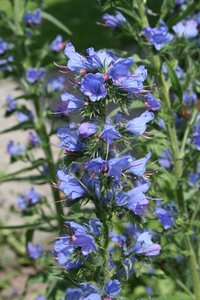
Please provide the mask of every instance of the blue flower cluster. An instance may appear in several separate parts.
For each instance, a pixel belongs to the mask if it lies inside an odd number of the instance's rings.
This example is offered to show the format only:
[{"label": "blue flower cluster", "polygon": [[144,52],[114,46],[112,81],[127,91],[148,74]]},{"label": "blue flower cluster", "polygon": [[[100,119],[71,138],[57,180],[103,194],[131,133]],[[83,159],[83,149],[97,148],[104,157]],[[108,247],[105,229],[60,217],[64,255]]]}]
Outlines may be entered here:
[{"label": "blue flower cluster", "polygon": [[168,27],[165,25],[164,21],[161,21],[160,23],[160,27],[151,28],[150,26],[144,28],[143,33],[144,37],[153,45],[157,51],[161,50],[165,44],[169,43],[173,38],[173,35],[169,33]]},{"label": "blue flower cluster", "polygon": [[24,22],[29,25],[31,26],[38,25],[40,24],[42,20],[41,15],[41,11],[39,8],[33,11],[34,12],[29,12],[29,11],[24,14]]},{"label": "blue flower cluster", "polygon": [[87,282],[79,284],[79,288],[73,288],[75,289],[70,288],[66,290],[66,293],[65,300],[109,300],[116,299],[116,297],[119,293],[121,289],[119,280],[113,279],[115,280],[110,280],[106,282],[104,287],[103,290],[94,284],[88,283]]},{"label": "blue flower cluster", "polygon": [[31,187],[31,189],[25,192],[25,195],[20,195],[17,197],[18,205],[19,209],[23,212],[27,211],[29,207],[36,205],[40,200],[41,202],[42,197],[35,189],[34,187]]},{"label": "blue flower cluster", "polygon": [[12,69],[13,56],[11,55],[9,55],[7,56],[9,48],[10,48],[9,44],[6,42],[4,40],[1,36],[0,38],[0,71],[6,72],[7,71],[11,71]]},{"label": "blue flower cluster", "polygon": [[[105,264],[111,270],[119,269],[115,277],[111,275],[103,288],[94,287],[92,291],[87,284],[87,290],[83,290],[81,283],[78,289],[68,289],[66,299],[113,299],[119,294],[120,286],[118,280],[125,272],[125,266],[129,269],[129,273],[133,272],[133,264],[143,256],[148,257],[158,255],[161,249],[160,245],[152,241],[153,234],[146,230],[140,231],[135,229],[134,234],[125,229],[125,234],[111,233],[111,224],[107,230],[107,224],[111,223],[112,215],[124,214],[128,213],[138,218],[148,213],[148,205],[151,199],[146,195],[151,185],[148,179],[147,165],[151,156],[150,152],[137,159],[131,147],[135,139],[146,134],[147,124],[155,118],[153,111],[160,110],[160,103],[152,94],[145,90],[143,83],[147,77],[147,70],[143,65],[136,68],[132,57],[124,58],[118,57],[114,52],[102,50],[96,51],[92,48],[88,48],[86,56],[79,54],[71,43],[67,43],[64,52],[68,59],[67,68],[73,72],[74,76],[73,85],[75,94],[71,94],[67,91],[61,94],[61,99],[63,104],[62,113],[69,115],[77,112],[83,116],[83,122],[67,124],[63,127],[58,129],[57,134],[60,140],[59,145],[64,151],[65,156],[69,163],[62,169],[58,170],[57,174],[59,181],[57,187],[60,191],[65,203],[71,206],[75,203],[81,204],[89,201],[98,219],[91,218],[87,224],[81,225],[71,221],[65,223],[66,231],[54,244],[55,257],[59,264],[69,271],[73,269],[83,269],[89,264],[96,267],[99,257],[103,257],[105,261],[101,267]],[[115,93],[123,100],[119,105],[122,110],[124,106],[128,107],[134,96],[140,97],[150,110],[143,111],[140,116],[129,119],[125,116],[116,116],[112,118],[107,117],[107,106],[109,102],[115,102]],[[115,258],[115,253],[120,244],[121,257],[118,262]],[[106,262],[104,249],[106,240],[107,245],[108,257]],[[125,143],[131,145],[125,149]],[[101,278],[106,275],[100,272]]]}]

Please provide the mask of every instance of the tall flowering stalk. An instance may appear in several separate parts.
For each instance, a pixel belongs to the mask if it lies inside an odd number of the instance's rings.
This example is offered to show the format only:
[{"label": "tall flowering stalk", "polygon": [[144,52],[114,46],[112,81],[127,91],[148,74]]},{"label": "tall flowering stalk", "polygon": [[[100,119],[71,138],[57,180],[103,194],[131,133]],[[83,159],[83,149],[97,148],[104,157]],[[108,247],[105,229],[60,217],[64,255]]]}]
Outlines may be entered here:
[{"label": "tall flowering stalk", "polygon": [[[84,204],[87,204],[87,211],[83,216],[81,224],[73,221],[66,222],[66,233],[55,242],[54,247],[56,260],[64,267],[76,283],[77,288],[67,290],[66,299],[71,299],[79,292],[79,299],[114,299],[120,291],[122,282],[134,271],[134,265],[144,257],[150,257],[160,254],[160,245],[152,241],[153,233],[149,232],[143,228],[142,221],[146,214],[149,214],[149,203],[152,199],[146,195],[151,185],[146,168],[151,155],[150,151],[146,156],[141,157],[143,152],[142,142],[145,136],[148,123],[154,119],[154,112],[146,110],[138,117],[132,118],[127,114],[135,97],[145,99],[149,96],[143,84],[147,77],[147,70],[143,65],[135,66],[133,57],[123,58],[110,51],[101,50],[96,51],[92,48],[87,49],[87,56],[77,53],[72,43],[67,43],[64,52],[68,59],[67,67],[61,66],[63,70],[69,70],[74,72],[73,86],[74,94],[66,92],[60,96],[64,104],[63,112],[70,116],[78,112],[82,117],[79,124],[70,123],[58,130],[57,134],[60,139],[60,146],[64,151],[65,155],[62,167],[57,174],[60,181],[58,187],[63,193],[63,202],[73,210],[73,206],[79,206],[79,210],[84,212]],[[82,279],[99,283],[99,288],[91,283],[80,283]],[[117,105],[118,113],[112,113],[113,105]],[[140,146],[140,158],[134,158],[139,155],[137,142]],[[121,252],[121,257],[116,258],[117,251]],[[87,275],[83,276],[87,267]],[[70,219],[70,210],[67,218]]]}]

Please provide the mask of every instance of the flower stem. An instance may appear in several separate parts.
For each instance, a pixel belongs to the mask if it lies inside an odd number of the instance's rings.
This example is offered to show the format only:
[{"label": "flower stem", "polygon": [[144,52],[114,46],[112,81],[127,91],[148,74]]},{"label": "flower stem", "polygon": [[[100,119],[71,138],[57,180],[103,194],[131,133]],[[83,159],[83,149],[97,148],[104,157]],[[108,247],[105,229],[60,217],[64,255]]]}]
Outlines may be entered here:
[{"label": "flower stem", "polygon": [[61,202],[60,201],[59,190],[52,186],[52,182],[57,182],[56,172],[56,168],[54,162],[53,156],[50,145],[49,141],[49,137],[46,128],[43,114],[40,105],[39,99],[38,98],[34,100],[34,105],[37,117],[38,118],[36,128],[38,134],[41,140],[41,146],[45,156],[48,168],[48,181],[51,188],[52,193],[54,201],[56,212],[58,220],[60,234],[63,230],[63,211]]}]

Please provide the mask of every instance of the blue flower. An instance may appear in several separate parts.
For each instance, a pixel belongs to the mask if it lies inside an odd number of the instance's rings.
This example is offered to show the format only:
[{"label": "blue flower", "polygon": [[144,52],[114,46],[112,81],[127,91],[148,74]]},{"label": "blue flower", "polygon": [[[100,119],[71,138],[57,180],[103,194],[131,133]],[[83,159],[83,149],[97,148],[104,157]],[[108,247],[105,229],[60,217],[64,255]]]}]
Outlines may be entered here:
[{"label": "blue flower", "polygon": [[34,299],[37,300],[46,300],[46,297],[41,295],[39,295]]},{"label": "blue flower", "polygon": [[86,256],[93,251],[96,250],[96,246],[94,240],[94,239],[91,235],[87,235],[75,234],[77,235],[73,236],[73,245],[76,247],[80,247],[81,249],[81,253],[85,256]]},{"label": "blue flower", "polygon": [[160,109],[161,107],[161,103],[150,93],[148,93],[145,98],[146,103],[145,103],[148,108],[153,111],[156,111]]},{"label": "blue flower", "polygon": [[28,68],[26,74],[26,80],[30,83],[32,84],[38,81],[40,81],[44,79],[45,75],[45,73],[46,73],[44,68],[36,69],[38,68]]},{"label": "blue flower", "polygon": [[115,82],[121,81],[125,79],[131,75],[130,68],[133,65],[134,61],[132,57],[124,59],[119,59],[115,62],[114,63],[110,68],[108,72],[108,74],[109,78],[113,80]]},{"label": "blue flower", "polygon": [[12,112],[16,109],[17,105],[17,103],[15,99],[15,98],[10,95],[9,94],[6,98],[5,103],[6,101],[6,112]]},{"label": "blue flower", "polygon": [[179,38],[184,37],[189,39],[192,38],[196,37],[198,35],[198,31],[197,26],[198,28],[198,23],[194,20],[184,20],[178,23],[174,26],[172,27],[174,31]]},{"label": "blue flower", "polygon": [[34,116],[32,112],[30,111],[23,112],[19,111],[21,112],[17,112],[17,118],[20,123],[26,123],[24,122],[32,121],[34,118]]},{"label": "blue flower", "polygon": [[38,295],[35,300],[46,300],[46,297],[42,295]]},{"label": "blue flower", "polygon": [[122,137],[120,133],[117,131],[113,125],[105,125],[103,131],[100,133],[99,138],[103,139],[106,143],[107,144],[111,145],[115,139],[120,139]]},{"label": "blue flower", "polygon": [[145,157],[131,162],[130,165],[130,166],[127,170],[128,173],[131,173],[137,176],[142,176],[146,170],[146,164],[147,162],[150,158],[151,157],[151,153],[149,152]]},{"label": "blue flower", "polygon": [[34,11],[32,12],[26,12],[24,16],[24,22],[30,25],[36,25],[40,24],[42,19],[41,18],[41,11],[39,8]]},{"label": "blue flower", "polygon": [[101,232],[101,224],[99,220],[99,219],[94,218],[90,220],[89,223],[90,227],[90,231],[92,235],[99,236]]},{"label": "blue flower", "polygon": [[158,216],[159,217],[159,221],[163,226],[165,230],[169,229],[170,227],[174,225],[174,221],[173,216],[171,213],[164,209],[159,207],[157,207],[156,209],[155,207],[155,212]]},{"label": "blue flower", "polygon": [[4,54],[8,49],[9,47],[8,48],[8,43],[3,40],[4,39],[0,37],[0,55]]},{"label": "blue flower", "polygon": [[65,300],[81,300],[83,299],[82,294],[83,296],[82,290],[77,288],[68,288],[66,291],[66,293]]},{"label": "blue flower", "polygon": [[65,266],[67,270],[69,270],[75,268],[80,267],[83,262],[83,261],[85,257],[86,259],[89,254],[97,249],[94,239],[91,235],[88,234],[88,232],[87,228],[78,224],[74,222],[66,222],[67,227],[69,232],[69,234],[65,236],[61,236],[59,240],[54,243],[54,245],[55,255],[61,265]]},{"label": "blue flower", "polygon": [[85,123],[82,123],[79,127],[77,131],[78,133],[81,137],[86,138],[96,133],[96,132],[99,127],[100,126],[95,125],[95,124],[87,122],[83,122]]},{"label": "blue flower", "polygon": [[113,177],[117,180],[119,180],[120,179],[122,170],[123,170],[127,169],[130,165],[131,160],[132,160],[131,156],[121,156],[123,157],[113,158],[108,161],[108,166],[109,170],[108,171],[108,175]]},{"label": "blue flower", "polygon": [[66,92],[65,93],[61,95],[61,100],[66,104],[65,111],[68,114],[74,112],[78,110],[84,106],[84,101],[80,98],[76,96],[70,94]]},{"label": "blue flower", "polygon": [[61,140],[59,145],[63,148],[68,152],[79,152],[83,150],[83,146],[81,142],[78,137],[76,132],[71,130],[69,127],[70,126],[66,126],[63,128],[58,129],[57,134],[60,139]]},{"label": "blue flower", "polygon": [[143,93],[143,82],[147,77],[147,71],[144,66],[139,66],[135,71],[135,72],[126,78],[122,79],[124,80],[120,79],[119,81],[115,81],[115,84],[130,94],[136,94]]},{"label": "blue flower", "polygon": [[[197,180],[198,182],[200,178],[200,174],[197,170],[197,173],[189,173],[188,178],[188,182],[189,186],[193,187],[197,182]],[[198,185],[199,185],[200,188],[200,181]]]},{"label": "blue flower", "polygon": [[62,91],[64,88],[64,84],[65,80],[64,77],[60,76],[53,78],[49,80],[48,79],[47,87],[48,91]]},{"label": "blue flower", "polygon": [[6,58],[2,59],[0,59],[0,70],[5,72],[9,72],[13,70],[12,63],[14,59],[12,55],[10,55]]},{"label": "blue flower", "polygon": [[137,215],[141,215],[144,213],[143,211],[147,206],[149,202],[147,198],[144,193],[147,192],[150,186],[148,182],[144,184],[142,184],[140,185],[127,192],[127,194],[129,198],[129,200],[126,206],[131,210]]},{"label": "blue flower", "polygon": [[196,148],[196,149],[200,151],[200,120],[198,117],[196,123],[196,125],[195,123],[193,134],[193,143]]},{"label": "blue flower", "polygon": [[89,55],[87,58],[88,62],[90,62],[92,70],[93,69],[98,69],[103,67],[105,72],[106,72],[107,68],[108,70],[109,68],[117,58],[113,53],[113,52],[108,50],[108,51],[103,50],[95,51],[94,52],[94,48],[91,47],[86,50],[86,51]]},{"label": "blue flower", "polygon": [[17,195],[18,208],[22,211],[26,211],[27,209],[27,205],[28,205],[26,200],[24,196],[19,195],[18,197]]},{"label": "blue flower", "polygon": [[41,142],[38,136],[31,132],[29,132],[28,135],[28,140],[30,144],[33,148],[38,147],[39,147]]},{"label": "blue flower", "polygon": [[158,244],[152,242],[151,240],[151,236],[149,232],[142,232],[138,237],[136,243],[133,248],[132,248],[130,252],[132,253],[139,254],[146,256],[155,256],[160,254],[161,246]]},{"label": "blue flower", "polygon": [[61,35],[57,35],[55,39],[54,39],[50,45],[50,49],[55,52],[60,52],[63,48],[64,46],[63,41],[63,37]]},{"label": "blue flower", "polygon": [[193,105],[197,103],[198,99],[197,94],[193,92],[184,92],[183,95],[183,101],[184,105]]},{"label": "blue flower", "polygon": [[159,156],[159,157],[158,161],[160,165],[167,169],[169,169],[170,168],[172,164],[171,159],[171,154],[170,150],[166,149],[167,150],[163,150]]},{"label": "blue flower", "polygon": [[185,0],[176,0],[176,4],[179,5],[180,5],[184,4]]},{"label": "blue flower", "polygon": [[33,205],[40,201],[42,197],[41,196],[35,189],[33,186],[32,188],[25,193],[26,198],[28,202],[29,203]]},{"label": "blue flower", "polygon": [[127,195],[128,194],[122,191],[121,191],[116,195],[115,200],[115,202],[117,206],[125,206],[127,205],[129,200],[130,200],[129,196]]},{"label": "blue flower", "polygon": [[97,174],[102,173],[107,166],[107,162],[100,157],[92,159],[90,161],[85,164],[85,169],[93,172]]},{"label": "blue flower", "polygon": [[111,280],[107,282],[104,288],[104,290],[105,294],[106,294],[110,297],[115,297],[119,294],[121,289],[120,284],[120,282],[118,280],[114,279],[115,280]]},{"label": "blue flower", "polygon": [[7,152],[12,156],[18,156],[22,155],[25,151],[25,147],[19,143],[16,144],[16,146],[12,140],[9,140],[7,144]]},{"label": "blue flower", "polygon": [[134,119],[127,122],[125,126],[126,130],[129,132],[130,132],[135,135],[142,135],[145,131],[147,126],[145,124],[154,119],[154,115],[153,112],[145,111],[146,112],[142,113],[140,117],[134,118]]},{"label": "blue flower", "polygon": [[59,179],[61,182],[58,187],[59,187],[59,189],[65,193],[70,201],[82,197],[85,193],[84,189],[82,187],[77,179],[73,176],[69,174],[64,173],[64,171],[60,170],[57,173],[57,175]]},{"label": "blue flower", "polygon": [[30,242],[27,245],[27,250],[30,257],[35,260],[39,258],[41,255],[43,251],[43,248],[41,244],[39,244],[35,245]]},{"label": "blue flower", "polygon": [[86,95],[89,97],[92,102],[94,102],[106,97],[107,93],[107,91],[104,83],[104,79],[101,73],[98,73],[94,74],[90,73],[84,76],[84,77],[81,81],[81,86],[80,90]]},{"label": "blue flower", "polygon": [[169,33],[168,28],[162,20],[160,23],[160,27],[158,27],[152,28],[148,26],[144,28],[143,33],[146,39],[153,45],[154,45],[155,49],[159,51],[164,45],[168,43],[173,39],[173,35]]},{"label": "blue flower", "polygon": [[73,43],[67,43],[66,47],[65,48],[64,53],[68,58],[69,59],[68,62],[67,67],[72,71],[88,70],[93,69],[93,64],[84,56],[76,52],[74,46],[71,44]]},{"label": "blue flower", "polygon": [[104,25],[112,28],[113,29],[114,29],[123,25],[127,22],[125,18],[119,11],[115,11],[115,15],[112,15],[107,13],[102,16],[103,23]]}]

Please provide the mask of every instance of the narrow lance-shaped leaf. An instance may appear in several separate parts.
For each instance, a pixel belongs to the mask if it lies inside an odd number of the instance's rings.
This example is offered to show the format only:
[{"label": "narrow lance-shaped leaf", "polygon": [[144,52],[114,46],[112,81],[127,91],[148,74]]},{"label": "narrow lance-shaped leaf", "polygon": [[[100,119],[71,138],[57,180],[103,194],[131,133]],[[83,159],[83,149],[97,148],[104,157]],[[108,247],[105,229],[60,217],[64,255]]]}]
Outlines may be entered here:
[{"label": "narrow lance-shaped leaf", "polygon": [[48,13],[43,11],[42,14],[42,18],[47,20],[56,26],[60,29],[62,30],[69,35],[72,35],[72,32],[60,21],[55,17]]}]

